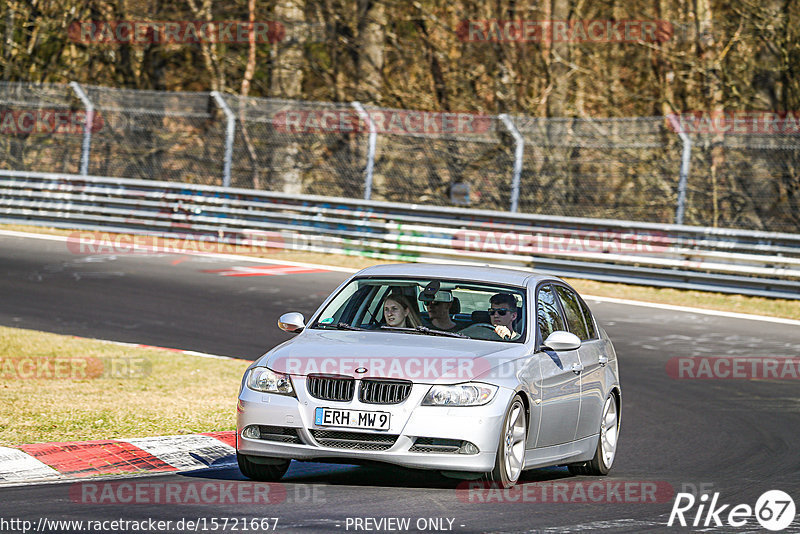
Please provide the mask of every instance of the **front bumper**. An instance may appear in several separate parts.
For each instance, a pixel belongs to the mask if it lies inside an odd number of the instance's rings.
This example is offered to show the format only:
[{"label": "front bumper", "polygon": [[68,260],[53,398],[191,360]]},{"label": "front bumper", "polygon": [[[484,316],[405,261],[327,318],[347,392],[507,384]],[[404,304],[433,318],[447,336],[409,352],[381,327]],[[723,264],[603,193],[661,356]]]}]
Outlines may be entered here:
[{"label": "front bumper", "polygon": [[[257,392],[244,387],[240,395],[237,410],[237,451],[246,455],[307,460],[345,459],[384,462],[408,467],[457,471],[487,472],[493,468],[506,409],[515,392],[501,387],[493,400],[486,405],[474,407],[441,407],[419,406],[431,385],[415,384],[408,398],[402,403],[390,405],[360,403],[357,397],[348,402],[327,401],[314,398],[307,394],[304,377],[293,377],[297,398],[280,395]],[[316,425],[314,416],[316,407],[387,412],[391,414],[390,429],[382,431]],[[277,427],[290,430],[296,437],[293,443],[243,437],[242,432],[250,425]],[[430,439],[465,441],[477,446],[478,452],[471,454],[460,452],[431,452],[419,443],[430,443]],[[349,444],[350,448],[320,444],[320,432],[346,438],[348,433],[356,433],[367,440],[362,443]],[[373,438],[382,442],[381,450],[370,450],[369,440]],[[388,436],[396,437],[392,444]]]}]

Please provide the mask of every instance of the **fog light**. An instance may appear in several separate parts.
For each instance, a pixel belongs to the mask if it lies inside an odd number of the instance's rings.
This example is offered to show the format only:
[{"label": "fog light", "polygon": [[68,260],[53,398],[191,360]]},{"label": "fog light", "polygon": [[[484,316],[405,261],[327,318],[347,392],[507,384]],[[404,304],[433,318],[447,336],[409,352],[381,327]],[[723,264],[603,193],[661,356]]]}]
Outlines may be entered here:
[{"label": "fog light", "polygon": [[459,454],[468,454],[470,455],[479,453],[479,450],[476,445],[475,445],[470,442],[464,441],[458,451]]},{"label": "fog light", "polygon": [[247,426],[242,433],[243,438],[256,439],[260,439],[261,435],[259,426]]}]

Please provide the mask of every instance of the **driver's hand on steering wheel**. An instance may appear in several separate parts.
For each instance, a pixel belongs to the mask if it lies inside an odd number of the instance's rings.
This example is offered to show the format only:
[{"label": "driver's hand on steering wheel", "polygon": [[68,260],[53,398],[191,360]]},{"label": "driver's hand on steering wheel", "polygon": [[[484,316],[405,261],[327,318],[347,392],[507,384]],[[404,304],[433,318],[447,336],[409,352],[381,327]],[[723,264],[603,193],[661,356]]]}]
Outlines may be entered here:
[{"label": "driver's hand on steering wheel", "polygon": [[506,326],[502,325],[497,325],[494,329],[495,332],[501,339],[510,338],[512,334],[510,329]]}]

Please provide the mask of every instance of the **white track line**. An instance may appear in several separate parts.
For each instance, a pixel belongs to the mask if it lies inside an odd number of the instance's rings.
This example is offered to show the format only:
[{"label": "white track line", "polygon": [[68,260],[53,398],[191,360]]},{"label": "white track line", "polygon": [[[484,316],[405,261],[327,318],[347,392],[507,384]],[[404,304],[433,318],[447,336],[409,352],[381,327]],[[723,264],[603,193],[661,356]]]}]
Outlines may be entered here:
[{"label": "white track line", "polygon": [[752,320],[799,326],[800,326],[800,320],[759,315],[704,309],[691,307],[672,305],[606,297],[586,295],[582,295],[585,300],[590,300],[627,305],[644,307],[683,312],[748,320]]},{"label": "white track line", "polygon": [[6,230],[0,230],[0,235],[4,235],[12,237],[21,237],[37,239],[57,241],[66,241],[68,237],[58,235],[42,234],[23,232],[14,231]]},{"label": "white track line", "polygon": [[[159,254],[166,255],[194,255],[212,258],[237,261],[248,261],[267,264],[292,266],[321,269],[332,271],[351,273],[356,273],[359,269],[350,268],[290,261],[268,259],[264,258],[231,254],[213,253],[188,251],[180,253],[171,251],[159,251],[151,247],[133,244],[125,245],[133,249],[147,251],[153,251]],[[49,240],[53,241],[68,242],[68,236],[41,234],[4,230],[0,230],[0,235],[5,235],[11,237],[16,237]],[[117,256],[124,256],[124,254],[117,254]]]},{"label": "white track line", "polygon": [[[584,299],[625,305],[645,307],[682,312],[757,321],[800,326],[800,320],[741,313],[721,311],[640,301],[588,295],[582,295]],[[193,252],[189,255],[197,255],[214,258],[238,261],[249,261],[260,263],[297,266],[349,273],[356,273],[358,269],[299,262],[273,260],[237,255]],[[67,242],[67,236],[61,236],[4,230],[0,230],[0,235]],[[213,355],[203,355],[213,357]]]},{"label": "white track line", "polygon": [[175,352],[187,355],[205,358],[217,359],[234,360],[238,358],[227,356],[217,355],[189,350],[143,344],[125,342],[110,340],[77,336],[71,336],[76,338],[107,343],[121,346],[148,349],[156,349],[166,351]]}]

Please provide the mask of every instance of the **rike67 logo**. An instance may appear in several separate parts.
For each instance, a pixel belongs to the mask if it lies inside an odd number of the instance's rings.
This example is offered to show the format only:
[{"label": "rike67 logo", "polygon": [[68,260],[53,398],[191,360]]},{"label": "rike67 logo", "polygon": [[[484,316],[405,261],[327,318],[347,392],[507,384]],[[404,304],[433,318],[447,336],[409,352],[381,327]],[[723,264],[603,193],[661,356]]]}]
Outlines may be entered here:
[{"label": "rike67 logo", "polygon": [[725,525],[732,527],[743,527],[753,516],[763,528],[772,531],[780,531],[786,529],[794,520],[796,512],[795,504],[791,496],[781,490],[769,490],[761,495],[757,500],[754,508],[747,504],[732,505],[719,503],[720,492],[716,492],[711,496],[703,493],[698,499],[692,493],[678,493],[672,508],[667,525],[701,527],[721,527]]}]

